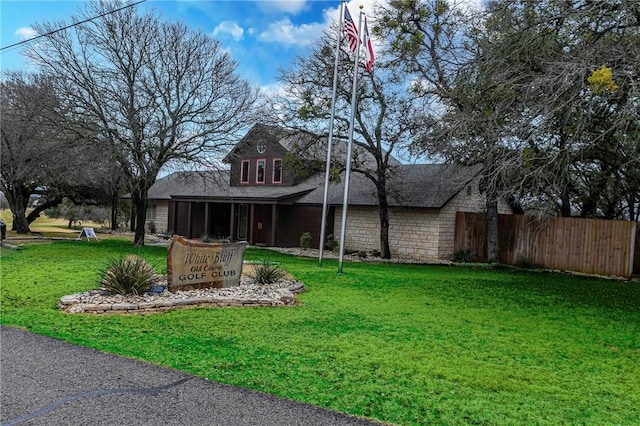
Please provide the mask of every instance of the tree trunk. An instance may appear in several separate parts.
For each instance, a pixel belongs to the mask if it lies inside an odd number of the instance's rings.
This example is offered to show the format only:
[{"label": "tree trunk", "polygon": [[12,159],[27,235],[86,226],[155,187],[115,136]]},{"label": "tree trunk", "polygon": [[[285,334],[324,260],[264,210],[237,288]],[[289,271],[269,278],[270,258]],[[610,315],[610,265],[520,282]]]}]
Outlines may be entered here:
[{"label": "tree trunk", "polygon": [[19,214],[13,213],[13,221],[12,230],[19,234],[27,234],[31,232],[28,223],[24,214]]},{"label": "tree trunk", "polygon": [[384,259],[390,259],[391,255],[389,243],[389,226],[388,203],[386,189],[386,182],[384,176],[378,176],[377,188],[379,207],[380,235],[380,256]]},{"label": "tree trunk", "polygon": [[391,255],[389,243],[389,220],[387,208],[385,207],[384,209],[380,208],[380,246],[381,258],[386,259],[390,259]]},{"label": "tree trunk", "polygon": [[[40,213],[41,213],[50,208],[55,207],[61,204],[63,200],[63,196],[56,196],[51,199],[47,201],[39,203],[26,217],[28,224],[33,223],[36,219],[40,217]],[[39,199],[42,200],[43,198]]]},{"label": "tree trunk", "polygon": [[496,192],[488,189],[486,197],[487,223],[487,259],[488,263],[494,263],[499,262],[499,250],[498,227],[498,205]]},{"label": "tree trunk", "polygon": [[18,185],[12,185],[4,188],[4,192],[13,217],[12,226],[12,230],[19,234],[26,234],[30,233],[29,223],[25,215],[30,195],[29,190]]},{"label": "tree trunk", "polygon": [[130,222],[129,226],[131,232],[134,232],[136,228],[136,204],[132,196],[132,200],[130,208]]},{"label": "tree trunk", "polygon": [[140,188],[134,193],[132,193],[132,200],[135,207],[135,216],[132,216],[132,223],[135,217],[135,224],[134,245],[139,246],[144,246],[145,231],[146,217],[148,189],[144,188]]},{"label": "tree trunk", "polygon": [[113,231],[117,230],[118,226],[117,220],[118,218],[118,195],[117,191],[113,193],[112,192],[111,203],[111,212],[110,227]]},{"label": "tree trunk", "polygon": [[117,217],[118,213],[117,206],[116,206],[112,204],[111,208],[110,225],[110,229],[114,231],[117,230]]},{"label": "tree trunk", "polygon": [[564,190],[561,196],[561,216],[564,217],[571,217],[571,213],[570,198],[568,192],[569,191]]}]

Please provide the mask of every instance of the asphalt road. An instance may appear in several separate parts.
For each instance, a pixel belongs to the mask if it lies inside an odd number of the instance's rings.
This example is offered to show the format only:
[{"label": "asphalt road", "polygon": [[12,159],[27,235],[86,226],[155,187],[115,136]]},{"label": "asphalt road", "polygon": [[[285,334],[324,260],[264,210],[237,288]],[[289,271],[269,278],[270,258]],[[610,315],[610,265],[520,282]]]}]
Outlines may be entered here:
[{"label": "asphalt road", "polygon": [[2,425],[244,425],[314,425],[379,425],[361,419],[261,393],[216,383],[177,371],[130,359],[104,353],[10,327],[0,327],[0,416]]}]

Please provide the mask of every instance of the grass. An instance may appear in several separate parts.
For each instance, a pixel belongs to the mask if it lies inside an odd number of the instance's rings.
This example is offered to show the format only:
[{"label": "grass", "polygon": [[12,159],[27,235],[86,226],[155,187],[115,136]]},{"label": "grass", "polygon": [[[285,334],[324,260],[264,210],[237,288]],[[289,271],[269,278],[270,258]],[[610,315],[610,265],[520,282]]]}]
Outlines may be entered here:
[{"label": "grass", "polygon": [[300,305],[292,308],[244,308],[186,309],[141,316],[101,316],[61,314],[54,306],[60,296],[96,287],[105,260],[129,253],[142,255],[162,273],[166,268],[166,247],[136,248],[124,241],[103,239],[98,243],[62,241],[46,245],[27,245],[18,252],[4,250],[0,259],[2,323],[109,352],[145,360],[215,380],[390,423],[408,425],[430,424],[632,425],[640,416],[640,284],[500,267],[492,268],[346,263],[344,274],[336,274],[336,262],[328,261],[319,269],[315,259],[304,259],[249,248],[245,257],[251,261],[268,257],[304,283],[308,290],[300,295]]},{"label": "grass", "polygon": [[[93,222],[83,222],[83,225],[76,225],[69,228],[67,220],[51,218],[42,213],[35,221],[30,224],[30,229],[32,233],[40,234],[52,238],[70,238],[78,236],[83,226],[93,227],[97,230],[101,228],[100,224]],[[0,218],[4,220],[7,225],[7,237],[31,237],[31,234],[23,235],[17,233],[11,230],[13,219],[12,212],[8,209],[0,209]],[[27,209],[27,214],[30,212]]]}]

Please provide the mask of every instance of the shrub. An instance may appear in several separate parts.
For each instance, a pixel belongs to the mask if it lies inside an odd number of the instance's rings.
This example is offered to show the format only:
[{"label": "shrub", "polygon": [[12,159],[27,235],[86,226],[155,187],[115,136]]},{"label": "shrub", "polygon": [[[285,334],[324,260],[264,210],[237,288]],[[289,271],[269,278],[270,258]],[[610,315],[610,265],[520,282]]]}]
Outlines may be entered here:
[{"label": "shrub", "polygon": [[331,234],[327,236],[327,240],[325,245],[328,250],[333,251],[337,248],[339,247],[339,242],[335,240],[335,238],[333,234]]},{"label": "shrub", "polygon": [[148,221],[148,227],[149,233],[154,234],[156,233],[156,223],[154,221],[150,221],[149,223]]},{"label": "shrub", "polygon": [[303,232],[300,238],[300,247],[303,248],[310,248],[311,246],[312,238],[310,233],[308,232]]},{"label": "shrub", "polygon": [[472,250],[468,249],[457,249],[459,250],[455,250],[451,256],[451,261],[456,262],[460,262],[464,263],[473,262],[475,258],[475,256]]},{"label": "shrub", "polygon": [[264,259],[260,259],[254,266],[253,272],[251,276],[256,283],[261,284],[270,284],[278,281],[286,276],[286,272],[282,269],[280,267],[278,263]]},{"label": "shrub", "polygon": [[151,264],[141,257],[136,255],[129,255],[119,259],[112,260],[101,281],[102,286],[111,293],[120,294],[141,294],[148,290],[153,281],[155,273]]}]

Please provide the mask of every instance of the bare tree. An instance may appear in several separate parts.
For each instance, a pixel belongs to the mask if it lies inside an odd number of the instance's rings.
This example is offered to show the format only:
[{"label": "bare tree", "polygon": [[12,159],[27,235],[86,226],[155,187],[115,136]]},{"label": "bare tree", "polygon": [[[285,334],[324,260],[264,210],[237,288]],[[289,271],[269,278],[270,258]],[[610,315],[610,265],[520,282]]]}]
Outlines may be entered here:
[{"label": "bare tree", "polygon": [[[98,140],[112,148],[112,153],[123,174],[136,211],[134,245],[144,245],[147,195],[161,168],[169,163],[207,166],[222,155],[237,138],[239,132],[250,123],[257,94],[236,72],[237,65],[220,44],[203,33],[190,30],[183,23],[164,23],[156,13],[139,15],[134,7],[124,8],[121,1],[89,2],[76,20],[99,17],[69,30],[53,33],[28,53],[32,58],[56,78],[56,87],[64,94],[68,105],[79,118],[78,122],[85,131],[95,134]],[[44,23],[34,26],[39,33],[47,33],[59,27],[56,23]]]},{"label": "bare tree", "polygon": [[[390,181],[394,178],[393,166],[399,164],[392,154],[399,154],[399,148],[406,145],[413,124],[408,115],[411,103],[397,72],[398,68],[379,57],[371,72],[366,72],[363,66],[359,66],[358,98],[354,121],[354,151],[352,171],[364,175],[375,185],[379,208],[381,257],[390,259],[389,234],[389,211],[388,198],[390,191]],[[334,26],[306,56],[297,57],[289,68],[280,70],[279,80],[284,88],[284,94],[273,98],[274,111],[280,125],[319,136],[312,148],[317,151],[318,143],[325,143],[328,137],[332,97],[333,75],[338,27]],[[345,162],[346,144],[351,113],[351,101],[353,70],[353,58],[344,42],[340,56],[337,87],[334,137],[338,146],[332,158],[333,175],[337,176],[347,166]],[[299,150],[304,151],[308,146],[301,145]]]}]

